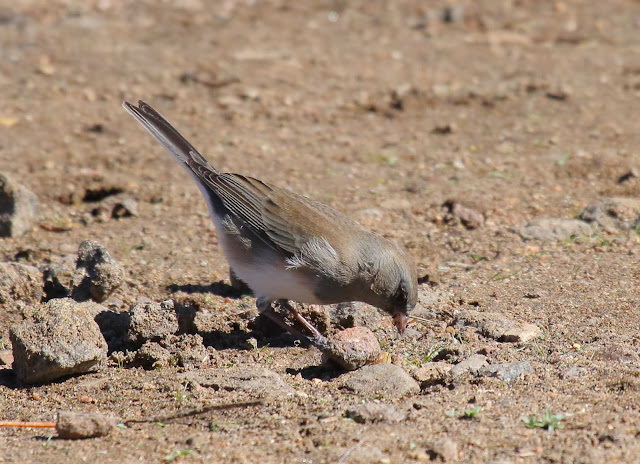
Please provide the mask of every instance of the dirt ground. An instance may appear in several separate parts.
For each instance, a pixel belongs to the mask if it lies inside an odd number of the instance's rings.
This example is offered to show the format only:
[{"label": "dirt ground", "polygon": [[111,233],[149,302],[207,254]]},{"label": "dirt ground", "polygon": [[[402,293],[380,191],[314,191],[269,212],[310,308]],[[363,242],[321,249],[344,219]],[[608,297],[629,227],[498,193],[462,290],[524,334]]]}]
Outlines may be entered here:
[{"label": "dirt ground", "polygon": [[[31,429],[0,429],[0,462],[97,462],[382,463],[440,461],[511,463],[543,462],[564,463],[638,462],[640,451],[640,295],[640,237],[636,231],[594,227],[593,235],[555,240],[524,240],[518,232],[527,222],[541,218],[577,218],[589,203],[609,197],[637,198],[640,193],[640,2],[629,0],[399,2],[359,1],[230,1],[18,0],[0,5],[0,172],[9,174],[38,195],[43,213],[33,229],[17,238],[0,239],[0,261],[21,261],[37,267],[75,251],[83,239],[97,240],[126,268],[126,282],[103,305],[124,312],[141,297],[185,303],[215,317],[219,336],[203,338],[213,354],[205,366],[146,368],[111,363],[102,371],[40,386],[21,386],[7,366],[0,370],[0,419],[53,420],[58,409],[115,415],[126,424],[107,437],[76,441],[56,439],[54,432]],[[434,363],[453,365],[479,352],[492,364],[529,360],[533,371],[512,381],[470,374],[424,384],[421,392],[403,396],[358,394],[341,387],[345,374],[323,364],[318,350],[298,346],[291,337],[257,323],[243,323],[242,311],[253,311],[254,299],[225,294],[228,271],[198,189],[178,166],[119,105],[124,100],[144,99],[165,115],[221,170],[248,174],[329,204],[406,247],[418,263],[423,303],[406,336],[398,337],[386,316],[375,335],[393,362],[409,372]],[[458,312],[472,309],[539,326],[542,335],[526,343],[504,343],[451,325]],[[188,379],[217,368],[217,373],[235,367],[272,370],[287,395],[269,389],[208,388]],[[115,192],[138,201],[138,216],[115,219],[99,214],[100,204]],[[368,402],[387,404],[402,419],[353,420],[346,411]],[[562,415],[559,429],[527,428],[522,417],[547,411]],[[450,200],[483,215],[474,229],[466,226],[445,206]],[[18,317],[4,309],[1,343],[8,347],[7,326]],[[434,362],[433,352],[449,353]]]}]

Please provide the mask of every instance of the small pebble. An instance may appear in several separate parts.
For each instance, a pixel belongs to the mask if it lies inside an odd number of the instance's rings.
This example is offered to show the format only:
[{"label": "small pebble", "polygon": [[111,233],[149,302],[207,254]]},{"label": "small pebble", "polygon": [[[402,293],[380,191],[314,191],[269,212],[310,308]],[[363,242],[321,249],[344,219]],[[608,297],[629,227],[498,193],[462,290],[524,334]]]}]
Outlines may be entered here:
[{"label": "small pebble", "polygon": [[379,360],[381,353],[380,345],[376,337],[372,331],[364,327],[354,327],[341,331],[329,338],[327,346],[322,347],[323,353],[331,360],[335,362],[345,369],[351,371]]},{"label": "small pebble", "polygon": [[56,430],[60,438],[65,439],[80,439],[104,436],[108,435],[115,426],[117,421],[114,418],[94,413],[80,413],[65,411],[58,412],[58,418],[56,424]]}]

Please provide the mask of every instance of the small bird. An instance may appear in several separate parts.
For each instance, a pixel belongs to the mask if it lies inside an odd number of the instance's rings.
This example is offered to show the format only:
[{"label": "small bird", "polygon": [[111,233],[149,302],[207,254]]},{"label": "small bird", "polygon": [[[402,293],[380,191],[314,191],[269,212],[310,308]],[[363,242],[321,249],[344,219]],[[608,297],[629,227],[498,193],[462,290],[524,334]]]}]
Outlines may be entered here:
[{"label": "small bird", "polygon": [[393,242],[366,230],[356,222],[329,206],[254,178],[243,175],[218,171],[161,115],[145,102],[139,101],[138,107],[123,101],[123,106],[181,165],[192,177],[203,195],[218,234],[219,244],[233,272],[250,287],[257,299],[256,303],[259,313],[268,316],[294,335],[302,336],[274,313],[273,304],[277,303],[288,310],[319,340],[324,337],[290,305],[289,301],[321,305],[353,301],[365,302],[389,313],[400,334],[404,333],[409,313],[417,303],[417,278],[415,265],[405,251]]}]

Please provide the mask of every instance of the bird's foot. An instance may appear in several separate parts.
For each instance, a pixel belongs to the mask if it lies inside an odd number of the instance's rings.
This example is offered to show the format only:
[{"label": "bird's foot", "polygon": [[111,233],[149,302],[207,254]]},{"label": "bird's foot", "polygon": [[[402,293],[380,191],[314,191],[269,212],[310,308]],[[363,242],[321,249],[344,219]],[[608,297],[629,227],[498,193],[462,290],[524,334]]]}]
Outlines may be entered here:
[{"label": "bird's foot", "polygon": [[321,340],[327,339],[309,322],[305,318],[286,300],[279,300],[279,305],[287,310],[312,334],[314,339]]},{"label": "bird's foot", "polygon": [[308,344],[313,345],[322,350],[328,346],[328,339],[325,337],[292,306],[287,300],[279,300],[278,303],[281,307],[285,308],[313,335],[309,336],[305,335],[286,323],[283,317],[275,311],[272,305],[273,301],[261,298],[258,298],[257,305],[259,313],[264,315],[286,331],[301,341]]}]

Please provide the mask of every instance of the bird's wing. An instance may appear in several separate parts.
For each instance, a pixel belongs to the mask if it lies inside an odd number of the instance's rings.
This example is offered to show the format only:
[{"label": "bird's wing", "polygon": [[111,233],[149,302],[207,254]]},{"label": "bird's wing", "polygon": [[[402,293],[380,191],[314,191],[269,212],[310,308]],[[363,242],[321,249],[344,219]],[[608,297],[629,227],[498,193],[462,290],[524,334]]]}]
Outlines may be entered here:
[{"label": "bird's wing", "polygon": [[330,236],[332,240],[328,243],[334,248],[338,255],[342,255],[344,250],[348,249],[348,237],[358,236],[362,229],[359,224],[338,211],[322,203],[310,199],[304,196],[277,188],[273,188],[267,200],[264,204],[263,215],[263,221],[266,226],[266,232],[270,239],[280,247],[293,254],[297,254],[312,240],[321,239],[326,241]]},{"label": "bird's wing", "polygon": [[[161,115],[145,102],[141,101],[137,107],[127,102],[123,102],[123,107],[182,165],[196,182],[204,197],[211,213],[222,214],[220,203],[232,217],[238,218],[244,227],[270,247],[287,257],[293,255],[300,256],[307,245],[317,239],[325,239],[329,236],[335,237],[335,227],[360,229],[359,225],[333,208],[305,197],[268,184],[257,179],[237,174],[219,172]],[[330,246],[340,251],[341,239],[331,241]],[[349,234],[339,234],[343,237]]]},{"label": "bird's wing", "polygon": [[[211,214],[223,215],[227,212],[239,220],[256,236],[276,251],[284,251],[269,239],[262,217],[262,205],[271,187],[258,180],[235,174],[220,173],[161,115],[149,105],[139,100],[139,105],[135,106],[127,102],[123,102],[123,106],[181,165],[192,177],[201,191],[209,208]],[[221,212],[221,205],[226,210]]]}]

